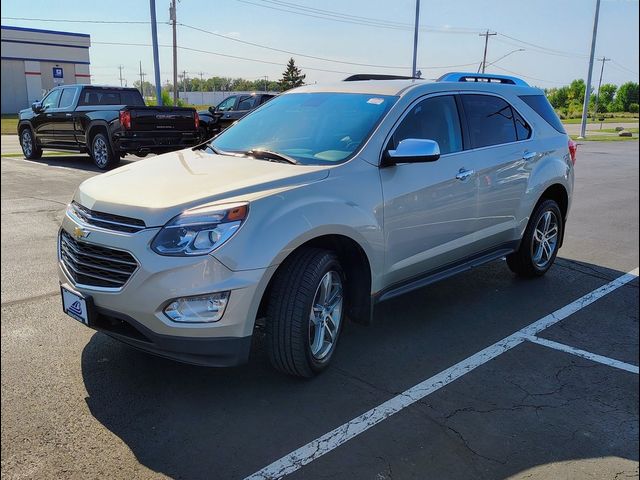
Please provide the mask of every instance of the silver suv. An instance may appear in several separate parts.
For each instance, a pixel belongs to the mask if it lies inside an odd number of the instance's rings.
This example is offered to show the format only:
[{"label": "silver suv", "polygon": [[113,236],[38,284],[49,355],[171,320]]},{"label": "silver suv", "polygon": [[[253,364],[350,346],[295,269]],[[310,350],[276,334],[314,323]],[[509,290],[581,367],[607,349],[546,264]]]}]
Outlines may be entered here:
[{"label": "silver suv", "polygon": [[400,78],[371,80],[359,75],[336,84],[304,86],[270,101],[206,144],[133,163],[82,182],[67,210],[59,235],[59,272],[64,311],[86,325],[140,349],[185,362],[215,366],[238,365],[248,360],[256,320],[264,321],[267,351],[274,367],[291,375],[310,377],[325,369],[333,357],[345,320],[370,323],[374,304],[503,256],[514,273],[528,277],[542,276],[552,265],[562,241],[574,183],[575,149],[543,93],[515,77],[451,73],[434,82]]}]

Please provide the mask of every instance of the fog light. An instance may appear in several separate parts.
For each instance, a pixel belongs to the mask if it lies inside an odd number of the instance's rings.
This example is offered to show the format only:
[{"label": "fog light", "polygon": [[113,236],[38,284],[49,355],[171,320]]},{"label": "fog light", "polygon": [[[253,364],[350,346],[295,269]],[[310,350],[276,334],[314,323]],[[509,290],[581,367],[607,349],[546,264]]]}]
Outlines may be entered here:
[{"label": "fog light", "polygon": [[164,310],[164,314],[172,321],[186,323],[201,323],[214,322],[220,320],[223,315],[230,295],[229,291],[204,295],[178,298],[171,302]]}]

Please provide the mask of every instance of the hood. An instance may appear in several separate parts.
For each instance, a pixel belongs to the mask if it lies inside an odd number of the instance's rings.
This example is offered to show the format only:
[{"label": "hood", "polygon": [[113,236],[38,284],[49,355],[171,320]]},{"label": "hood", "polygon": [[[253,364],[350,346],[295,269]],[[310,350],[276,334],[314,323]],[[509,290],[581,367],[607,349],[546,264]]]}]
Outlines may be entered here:
[{"label": "hood", "polygon": [[147,227],[161,226],[183,210],[211,202],[250,200],[268,194],[272,191],[280,191],[324,179],[328,176],[329,166],[308,166],[284,164],[241,157],[208,154],[202,151],[186,149],[138,161],[87,180],[80,185],[74,197],[75,201],[92,210],[145,220]]}]

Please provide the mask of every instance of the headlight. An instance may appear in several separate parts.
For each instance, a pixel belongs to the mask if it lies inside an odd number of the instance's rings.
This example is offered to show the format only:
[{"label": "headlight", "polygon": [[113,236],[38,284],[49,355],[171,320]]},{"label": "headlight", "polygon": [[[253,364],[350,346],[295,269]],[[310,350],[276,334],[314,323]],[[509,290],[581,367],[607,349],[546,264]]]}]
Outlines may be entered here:
[{"label": "headlight", "polygon": [[160,230],[152,242],[151,247],[157,254],[172,256],[186,256],[207,254],[222,244],[234,235],[248,215],[248,203],[233,203],[235,204],[214,205],[190,209],[175,217]]}]

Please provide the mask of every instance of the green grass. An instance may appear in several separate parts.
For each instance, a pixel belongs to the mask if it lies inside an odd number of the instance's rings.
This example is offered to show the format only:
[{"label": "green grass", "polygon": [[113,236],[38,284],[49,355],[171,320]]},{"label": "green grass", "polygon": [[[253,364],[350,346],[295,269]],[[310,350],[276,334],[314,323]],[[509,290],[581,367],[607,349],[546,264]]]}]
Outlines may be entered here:
[{"label": "green grass", "polygon": [[[598,121],[594,121],[590,118],[587,122],[588,124],[611,123],[638,123],[639,121],[638,117],[626,116],[628,117],[623,117],[605,118],[603,122]],[[581,124],[581,118],[572,118],[570,119],[563,119],[561,123],[570,124]]]},{"label": "green grass", "polygon": [[[614,129],[610,129],[604,128],[596,131],[599,133],[613,133],[617,134],[619,132]],[[625,128],[624,131],[627,131],[636,134],[640,133],[638,128]]]},{"label": "green grass", "polygon": [[629,137],[620,137],[616,135],[596,135],[587,133],[587,137],[583,139],[578,139],[578,135],[572,135],[571,138],[579,143],[581,142],[590,141],[615,142],[620,141],[637,141],[639,136]]},{"label": "green grass", "polygon": [[[42,155],[42,158],[61,156],[67,156],[80,155],[79,153],[73,152],[50,151],[47,152]],[[0,156],[10,158],[22,158],[24,157],[23,153],[2,153]]]},{"label": "green grass", "polygon": [[1,118],[0,130],[2,135],[9,134],[17,134],[17,127],[18,119],[17,115],[14,114],[10,115],[2,115]]}]

